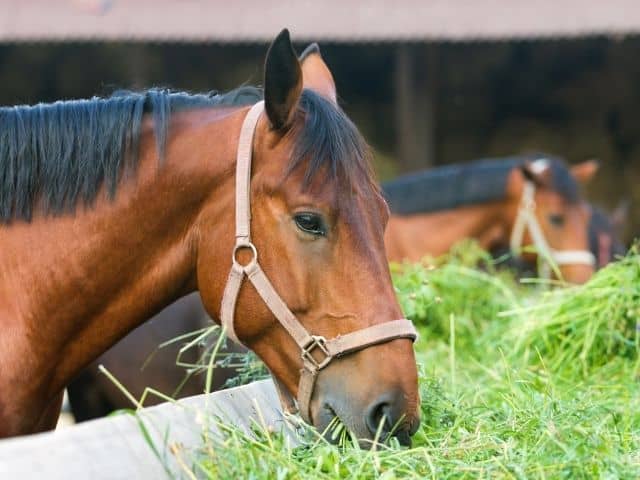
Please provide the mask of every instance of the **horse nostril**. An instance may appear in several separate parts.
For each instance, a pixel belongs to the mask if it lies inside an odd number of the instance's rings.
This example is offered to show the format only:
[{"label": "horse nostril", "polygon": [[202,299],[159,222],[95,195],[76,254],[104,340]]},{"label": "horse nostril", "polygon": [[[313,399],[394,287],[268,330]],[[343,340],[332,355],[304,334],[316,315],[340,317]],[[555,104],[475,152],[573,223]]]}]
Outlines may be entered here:
[{"label": "horse nostril", "polygon": [[411,436],[417,429],[417,425],[419,421],[405,421],[406,409],[406,404],[404,394],[399,390],[394,392],[388,392],[380,396],[366,409],[365,416],[365,421],[367,428],[373,437],[377,437],[380,441],[385,441],[390,434],[396,437],[402,446],[411,446]]},{"label": "horse nostril", "polygon": [[391,416],[391,405],[385,400],[378,400],[369,406],[365,414],[365,422],[368,429],[372,435],[380,434],[381,439],[384,439],[388,434],[393,426]]}]

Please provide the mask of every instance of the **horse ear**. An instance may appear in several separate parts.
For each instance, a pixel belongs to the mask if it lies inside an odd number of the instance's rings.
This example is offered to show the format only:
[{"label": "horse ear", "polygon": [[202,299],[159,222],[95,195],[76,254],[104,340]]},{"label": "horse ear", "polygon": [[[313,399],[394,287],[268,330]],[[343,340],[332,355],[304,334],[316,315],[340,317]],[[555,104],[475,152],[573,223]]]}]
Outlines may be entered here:
[{"label": "horse ear", "polygon": [[264,90],[265,110],[274,130],[285,130],[291,124],[302,90],[302,73],[299,61],[291,43],[289,31],[284,28],[278,35],[270,46],[266,56],[265,67]]},{"label": "horse ear", "polygon": [[578,164],[572,166],[570,169],[572,175],[581,185],[585,185],[590,181],[597,171],[599,169],[600,163],[597,159],[591,159]]},{"label": "horse ear", "polygon": [[544,187],[549,185],[551,172],[549,163],[545,158],[533,161],[528,161],[520,166],[520,170],[525,180],[533,183],[539,187]]},{"label": "horse ear", "polygon": [[620,202],[613,211],[610,215],[611,222],[614,227],[618,232],[622,232],[625,226],[628,219],[629,213],[630,203],[628,199],[625,199]]},{"label": "horse ear", "polygon": [[333,76],[321,55],[320,49],[317,43],[311,43],[303,52],[299,57],[303,74],[303,86],[316,92],[327,98],[335,104],[337,104],[337,97],[336,88]]}]

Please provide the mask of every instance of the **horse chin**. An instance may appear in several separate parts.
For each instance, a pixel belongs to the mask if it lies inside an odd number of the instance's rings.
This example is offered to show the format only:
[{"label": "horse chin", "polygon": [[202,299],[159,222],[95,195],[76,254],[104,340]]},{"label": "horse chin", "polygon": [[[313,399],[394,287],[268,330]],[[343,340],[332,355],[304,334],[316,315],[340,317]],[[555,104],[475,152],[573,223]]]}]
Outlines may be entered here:
[{"label": "horse chin", "polygon": [[316,415],[314,415],[314,425],[318,431],[322,434],[323,438],[332,444],[339,444],[346,433],[350,439],[353,435],[358,439],[358,443],[361,448],[370,448],[372,444],[372,439],[362,420],[358,421],[358,418],[348,414],[337,412],[344,412],[344,410],[332,402],[330,403],[323,403]]},{"label": "horse chin", "polygon": [[564,280],[568,281],[569,283],[580,284],[586,283],[590,279],[594,272],[594,268],[590,265],[567,265],[560,267],[560,271]]},{"label": "horse chin", "polygon": [[[357,443],[361,449],[371,449],[375,444],[383,443],[388,440],[388,435],[384,434],[376,440],[371,434],[367,428],[362,416],[348,413],[349,408],[339,408],[344,406],[339,404],[342,402],[325,402],[313,417],[314,425],[326,441],[332,444],[339,444],[346,434],[350,444],[353,437],[357,438]],[[393,436],[397,438],[400,446],[411,447],[411,437],[417,428],[411,430],[405,429],[400,431],[394,432]],[[343,428],[337,426],[341,424]]]}]

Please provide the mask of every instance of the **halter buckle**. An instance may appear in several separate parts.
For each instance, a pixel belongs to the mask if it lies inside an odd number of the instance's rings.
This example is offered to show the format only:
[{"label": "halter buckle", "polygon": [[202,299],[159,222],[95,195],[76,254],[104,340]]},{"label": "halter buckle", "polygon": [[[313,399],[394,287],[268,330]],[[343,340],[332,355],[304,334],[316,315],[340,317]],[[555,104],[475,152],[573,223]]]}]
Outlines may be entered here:
[{"label": "halter buckle", "polygon": [[[316,372],[326,367],[333,358],[328,351],[326,344],[326,337],[315,335],[310,335],[309,340],[303,345],[301,354],[305,367],[310,363],[314,368]],[[319,362],[312,354],[317,348],[325,357]]]}]

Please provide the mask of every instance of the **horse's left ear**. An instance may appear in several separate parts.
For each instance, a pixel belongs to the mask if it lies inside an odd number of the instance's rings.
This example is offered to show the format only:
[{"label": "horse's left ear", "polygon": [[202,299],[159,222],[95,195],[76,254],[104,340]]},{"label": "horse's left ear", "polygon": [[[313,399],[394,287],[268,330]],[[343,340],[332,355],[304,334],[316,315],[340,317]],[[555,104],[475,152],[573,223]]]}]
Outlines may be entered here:
[{"label": "horse's left ear", "polygon": [[620,202],[613,211],[610,215],[610,219],[614,227],[617,231],[620,234],[624,229],[628,220],[629,215],[630,201],[626,199]]},{"label": "horse's left ear", "polygon": [[320,49],[317,43],[313,43],[307,47],[299,57],[303,74],[303,87],[315,91],[331,101],[337,105],[337,96],[335,83],[332,75],[321,55]]},{"label": "horse's left ear", "polygon": [[570,167],[571,174],[576,180],[579,184],[586,185],[590,181],[595,174],[599,168],[600,163],[598,160],[592,159],[593,160],[588,160]]},{"label": "horse's left ear", "polygon": [[302,71],[296,53],[293,48],[288,30],[284,29],[280,32],[271,45],[267,53],[265,64],[264,90],[265,110],[273,128],[281,131],[286,129],[291,125],[302,90]]}]

